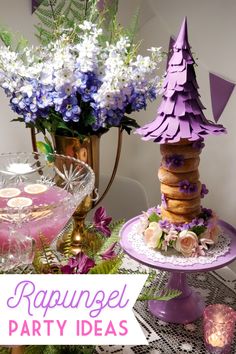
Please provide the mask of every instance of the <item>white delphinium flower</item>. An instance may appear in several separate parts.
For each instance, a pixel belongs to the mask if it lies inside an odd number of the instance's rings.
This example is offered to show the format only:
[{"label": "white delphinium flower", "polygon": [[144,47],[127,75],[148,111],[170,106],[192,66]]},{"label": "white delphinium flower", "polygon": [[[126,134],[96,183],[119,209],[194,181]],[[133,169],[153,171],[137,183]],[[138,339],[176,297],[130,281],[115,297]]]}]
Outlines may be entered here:
[{"label": "white delphinium flower", "polygon": [[99,55],[101,50],[99,44],[98,38],[102,33],[102,29],[98,29],[96,25],[88,21],[83,21],[85,22],[78,27],[84,31],[81,35],[81,42],[74,46],[73,50],[77,53],[77,59],[76,61],[78,69],[82,72],[96,72],[98,67]]}]

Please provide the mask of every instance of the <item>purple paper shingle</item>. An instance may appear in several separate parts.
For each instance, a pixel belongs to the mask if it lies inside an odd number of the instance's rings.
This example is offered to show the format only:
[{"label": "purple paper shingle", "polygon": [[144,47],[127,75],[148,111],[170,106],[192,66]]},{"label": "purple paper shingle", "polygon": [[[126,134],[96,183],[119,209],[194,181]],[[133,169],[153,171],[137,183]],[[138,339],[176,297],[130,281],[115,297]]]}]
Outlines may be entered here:
[{"label": "purple paper shingle", "polygon": [[137,133],[142,136],[142,140],[152,140],[160,144],[167,143],[176,143],[183,139],[187,139],[193,141],[204,138],[208,135],[218,135],[226,132],[224,127],[207,120],[203,112],[204,107],[200,100],[194,67],[195,62],[192,56],[188,40],[187,27],[187,19],[185,18],[183,22],[177,39],[173,46],[173,53],[169,61],[167,70],[161,91],[162,97],[162,101],[158,109],[157,116],[153,121],[136,130]]}]

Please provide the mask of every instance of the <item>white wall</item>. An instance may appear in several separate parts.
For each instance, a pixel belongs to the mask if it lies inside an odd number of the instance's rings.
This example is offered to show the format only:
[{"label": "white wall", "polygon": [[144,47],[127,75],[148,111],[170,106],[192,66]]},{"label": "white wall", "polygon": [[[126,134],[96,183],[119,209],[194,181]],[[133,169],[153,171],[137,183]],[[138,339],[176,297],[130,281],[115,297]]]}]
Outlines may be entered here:
[{"label": "white wall", "polygon": [[[236,82],[236,68],[235,64],[236,52],[235,36],[236,30],[236,0],[228,0],[120,0],[119,15],[122,24],[128,24],[138,5],[141,9],[140,28],[137,39],[143,39],[141,50],[145,54],[145,49],[152,46],[161,46],[167,50],[170,34],[177,34],[183,18],[187,14],[189,27],[189,40],[193,51],[199,65],[196,69],[203,104],[207,107],[206,116],[212,120],[208,74],[209,70],[217,73]],[[228,129],[228,135],[220,137],[211,137],[207,139],[206,147],[202,154],[200,170],[202,182],[206,183],[211,192],[204,201],[205,206],[214,208],[221,217],[236,226],[236,177],[236,138],[236,92],[234,92],[222,116],[221,121]],[[121,160],[118,173],[137,179],[144,185],[147,191],[150,205],[156,204],[160,201],[159,184],[157,178],[157,171],[160,159],[159,148],[158,144],[142,142],[139,137],[132,135],[131,137],[125,136]],[[0,152],[31,150],[29,132],[25,130],[23,124],[10,122],[15,116],[8,106],[8,101],[0,91],[1,113]],[[0,0],[0,23],[7,25],[14,30],[22,33],[33,42],[33,24],[35,20],[31,13],[31,0]],[[116,130],[115,129],[103,137],[101,160],[101,167],[102,173],[109,173],[114,158]],[[134,115],[142,125],[156,117],[157,101],[148,107],[147,111]]]},{"label": "white wall", "polygon": [[[17,117],[8,106],[9,102],[2,90],[0,90],[0,119],[1,123],[0,130],[0,152],[29,151],[31,148],[30,135],[29,131],[25,129],[24,125],[17,122],[9,122],[13,119]],[[0,0],[0,25],[6,26],[13,31],[20,33],[29,39],[30,43],[35,42],[33,24],[34,19],[31,15],[31,0]]]}]

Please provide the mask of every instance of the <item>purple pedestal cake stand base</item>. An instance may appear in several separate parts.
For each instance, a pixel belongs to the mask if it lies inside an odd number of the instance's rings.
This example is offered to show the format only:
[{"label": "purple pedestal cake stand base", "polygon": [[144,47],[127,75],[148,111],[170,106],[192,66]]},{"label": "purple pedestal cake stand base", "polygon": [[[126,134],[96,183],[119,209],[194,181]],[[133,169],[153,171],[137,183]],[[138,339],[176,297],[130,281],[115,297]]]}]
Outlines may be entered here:
[{"label": "purple pedestal cake stand base", "polygon": [[183,324],[193,322],[202,316],[205,306],[204,301],[196,291],[188,286],[187,281],[187,273],[206,271],[211,271],[225,266],[233,261],[236,257],[236,230],[229,224],[223,221],[219,221],[219,224],[223,230],[223,232],[231,238],[230,250],[224,255],[217,258],[214,262],[205,264],[181,265],[176,265],[169,263],[158,262],[150,259],[146,256],[138,253],[133,248],[132,244],[128,239],[128,235],[132,228],[139,220],[140,216],[137,216],[126,223],[120,231],[120,243],[125,252],[132,258],[150,267],[170,272],[170,277],[167,286],[170,289],[178,289],[181,291],[181,295],[174,299],[167,301],[160,301],[150,300],[148,303],[148,307],[153,315],[166,322]]}]

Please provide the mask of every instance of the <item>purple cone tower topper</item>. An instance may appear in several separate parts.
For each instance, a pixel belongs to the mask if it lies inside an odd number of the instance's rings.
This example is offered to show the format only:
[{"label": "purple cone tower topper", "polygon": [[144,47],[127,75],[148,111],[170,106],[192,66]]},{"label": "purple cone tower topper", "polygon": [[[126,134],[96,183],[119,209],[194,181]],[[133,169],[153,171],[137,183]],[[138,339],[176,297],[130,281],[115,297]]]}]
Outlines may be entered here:
[{"label": "purple cone tower topper", "polygon": [[199,156],[204,145],[203,140],[208,135],[218,135],[226,132],[224,127],[207,120],[203,112],[204,107],[200,100],[194,67],[195,62],[192,56],[188,40],[187,27],[187,19],[185,18],[183,22],[178,36],[173,46],[173,53],[169,61],[164,81],[161,89],[162,97],[162,101],[158,109],[157,116],[153,121],[138,129],[136,132],[141,135],[143,140],[151,140],[157,143],[161,144],[160,148],[162,156],[162,160],[158,175],[161,185],[162,203],[161,213],[163,220],[167,220],[175,224],[188,223],[201,214],[201,197],[203,197],[207,190],[204,184],[202,185],[199,179],[198,167],[200,160]]},{"label": "purple cone tower topper", "polygon": [[183,139],[187,139],[190,141],[201,139],[208,135],[217,135],[225,132],[225,128],[221,125],[215,124],[207,120],[203,112],[204,107],[201,102],[199,97],[198,88],[194,66],[195,63],[190,50],[190,46],[188,41],[187,26],[187,19],[185,18],[183,22],[178,36],[173,47],[173,53],[169,62],[162,88],[162,101],[159,107],[157,116],[155,120],[136,130],[141,135],[143,140],[152,140],[160,144],[169,143],[176,143]]}]

